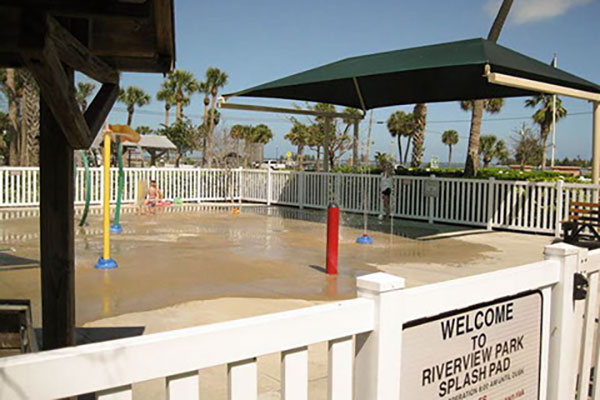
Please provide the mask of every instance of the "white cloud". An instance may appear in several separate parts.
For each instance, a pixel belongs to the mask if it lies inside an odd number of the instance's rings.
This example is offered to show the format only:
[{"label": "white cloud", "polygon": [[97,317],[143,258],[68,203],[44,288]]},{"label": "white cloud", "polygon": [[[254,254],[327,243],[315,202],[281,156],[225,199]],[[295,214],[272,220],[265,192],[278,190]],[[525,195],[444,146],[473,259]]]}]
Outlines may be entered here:
[{"label": "white cloud", "polygon": [[[565,14],[569,9],[590,3],[594,0],[515,0],[509,14],[509,20],[517,24],[522,24],[550,19]],[[502,0],[488,0],[485,6],[485,11],[490,15],[495,17],[500,6]]]}]

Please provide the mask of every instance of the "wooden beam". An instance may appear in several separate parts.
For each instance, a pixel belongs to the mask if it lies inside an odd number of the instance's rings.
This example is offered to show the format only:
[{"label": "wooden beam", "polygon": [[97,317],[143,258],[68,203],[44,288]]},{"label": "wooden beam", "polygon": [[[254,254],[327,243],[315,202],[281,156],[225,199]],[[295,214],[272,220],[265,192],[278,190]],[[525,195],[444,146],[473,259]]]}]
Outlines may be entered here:
[{"label": "wooden beam", "polygon": [[103,124],[111,110],[117,98],[119,92],[119,88],[118,84],[103,84],[93,100],[85,111],[84,117],[88,127],[92,135],[92,140],[100,130]]},{"label": "wooden beam", "polygon": [[[74,259],[74,207],[73,150],[48,103],[41,96],[40,105],[40,235],[43,341],[43,348],[46,350],[75,345],[75,300]],[[64,77],[72,82],[73,75],[67,72]]]},{"label": "wooden beam", "polygon": [[60,60],[72,68],[85,74],[96,81],[103,83],[118,83],[119,79],[119,72],[100,58],[92,54],[89,49],[80,42],[57,21],[52,16],[47,16],[48,34],[47,38],[53,41]]},{"label": "wooden beam", "polygon": [[[174,29],[174,23],[173,19],[174,13],[172,9],[173,4],[171,0],[154,0],[154,10],[156,29],[156,48],[159,55],[163,55],[165,56],[172,55],[171,59],[174,64],[175,58]],[[160,18],[166,15],[171,15],[171,18]],[[171,66],[172,69],[174,65]]]},{"label": "wooden beam", "polygon": [[41,54],[36,51],[29,54],[26,50],[22,53],[25,63],[36,79],[45,102],[52,111],[63,133],[73,149],[87,149],[92,144],[93,138],[75,98],[73,82],[67,78],[53,40],[48,38]]},{"label": "wooden beam", "polygon": [[103,83],[117,83],[119,79],[118,71],[97,56],[91,53],[89,49],[72,35],[69,31],[54,18],[44,13],[32,11],[21,14],[21,22],[18,47],[21,52],[25,52],[31,57],[41,57],[46,45],[47,40],[52,40],[61,61],[74,69],[83,73],[91,78]]},{"label": "wooden beam", "polygon": [[11,0],[0,0],[0,6],[14,7],[16,6],[25,10],[49,12],[55,15],[65,16],[84,17],[105,16],[123,18],[150,18],[152,14],[152,0],[138,1],[134,2],[130,1],[112,0]]}]

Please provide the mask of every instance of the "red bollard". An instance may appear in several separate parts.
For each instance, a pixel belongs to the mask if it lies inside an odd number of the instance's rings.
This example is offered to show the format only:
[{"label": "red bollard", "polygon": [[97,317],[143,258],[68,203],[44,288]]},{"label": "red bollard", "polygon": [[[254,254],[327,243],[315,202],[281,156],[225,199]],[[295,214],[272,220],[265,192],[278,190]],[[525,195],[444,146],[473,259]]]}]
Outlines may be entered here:
[{"label": "red bollard", "polygon": [[327,238],[326,261],[326,270],[327,274],[338,274],[338,251],[339,229],[339,208],[334,202],[328,205],[327,216]]}]

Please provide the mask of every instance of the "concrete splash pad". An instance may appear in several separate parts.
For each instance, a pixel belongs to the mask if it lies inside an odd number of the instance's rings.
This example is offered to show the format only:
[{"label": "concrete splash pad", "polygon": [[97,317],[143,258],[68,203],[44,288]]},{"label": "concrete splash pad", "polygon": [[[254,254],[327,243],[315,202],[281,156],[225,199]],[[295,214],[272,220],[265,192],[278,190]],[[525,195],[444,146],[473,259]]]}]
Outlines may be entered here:
[{"label": "concrete splash pad", "polygon": [[[175,212],[144,216],[125,213],[122,222],[125,232],[112,238],[112,255],[119,263],[119,269],[108,271],[95,270],[94,265],[101,251],[100,215],[91,216],[88,227],[76,229],[76,270],[77,324],[123,314],[157,309],[195,300],[204,300],[229,297],[323,301],[355,297],[355,276],[380,270],[404,276],[409,286],[448,279],[539,260],[542,254],[543,245],[552,241],[550,237],[498,232],[475,231],[470,228],[445,226],[398,220],[394,220],[394,235],[389,234],[390,222],[378,223],[376,218],[369,218],[373,245],[357,245],[354,240],[362,234],[362,216],[342,213],[342,226],[340,230],[340,273],[336,278],[323,273],[325,250],[325,212],[277,207],[252,206],[242,208],[242,213],[234,215],[229,207],[187,207]],[[34,308],[34,323],[39,323],[38,219],[34,216],[1,220],[0,237],[10,252],[0,253],[0,293],[6,298],[31,298]]]}]

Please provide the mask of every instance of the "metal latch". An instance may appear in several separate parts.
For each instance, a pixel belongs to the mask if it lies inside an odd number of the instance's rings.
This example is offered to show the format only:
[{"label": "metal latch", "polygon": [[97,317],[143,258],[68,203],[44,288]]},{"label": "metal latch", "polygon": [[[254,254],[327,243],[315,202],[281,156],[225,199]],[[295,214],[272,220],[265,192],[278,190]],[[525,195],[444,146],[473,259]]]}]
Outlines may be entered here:
[{"label": "metal latch", "polygon": [[587,296],[587,292],[589,284],[588,285],[588,280],[583,274],[579,273],[574,273],[574,279],[573,298],[575,301],[580,300],[585,300]]}]

